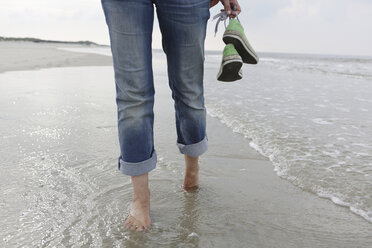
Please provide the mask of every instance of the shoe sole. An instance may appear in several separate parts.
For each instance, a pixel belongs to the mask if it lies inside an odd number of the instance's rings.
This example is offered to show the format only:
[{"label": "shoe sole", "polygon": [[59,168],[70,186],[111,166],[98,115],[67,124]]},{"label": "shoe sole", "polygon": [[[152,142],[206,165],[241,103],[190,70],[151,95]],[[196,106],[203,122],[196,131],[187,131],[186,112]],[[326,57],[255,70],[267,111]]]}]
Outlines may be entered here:
[{"label": "shoe sole", "polygon": [[226,61],[222,64],[219,72],[217,76],[217,80],[225,82],[230,82],[242,79],[242,74],[241,70],[240,70],[243,64],[244,63],[240,60],[236,59],[232,60],[230,60]]},{"label": "shoe sole", "polygon": [[223,39],[223,40],[225,44],[229,44],[229,43],[233,44],[235,48],[239,54],[241,56],[244,63],[253,64],[257,64],[259,60],[258,56],[256,55],[254,51],[249,48],[245,43],[240,36],[233,34],[224,34]]}]

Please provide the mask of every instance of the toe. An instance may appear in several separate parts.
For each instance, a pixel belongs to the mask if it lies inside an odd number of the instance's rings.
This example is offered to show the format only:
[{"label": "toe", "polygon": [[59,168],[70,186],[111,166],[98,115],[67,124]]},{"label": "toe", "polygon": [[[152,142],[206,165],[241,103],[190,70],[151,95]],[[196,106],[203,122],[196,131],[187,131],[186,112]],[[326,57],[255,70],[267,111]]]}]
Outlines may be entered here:
[{"label": "toe", "polygon": [[143,229],[143,225],[137,220],[136,220],[133,225],[135,228],[134,230],[138,231],[142,231]]},{"label": "toe", "polygon": [[125,223],[125,224],[127,227],[131,227],[131,226],[134,222],[134,221],[131,215],[130,215],[126,218]]},{"label": "toe", "polygon": [[131,223],[130,223],[126,222],[125,225],[127,227],[129,227],[133,224]]},{"label": "toe", "polygon": [[147,227],[141,223],[141,222],[131,215],[129,215],[126,220],[125,223],[126,226],[132,230],[141,231],[148,230],[150,226],[147,226]]}]

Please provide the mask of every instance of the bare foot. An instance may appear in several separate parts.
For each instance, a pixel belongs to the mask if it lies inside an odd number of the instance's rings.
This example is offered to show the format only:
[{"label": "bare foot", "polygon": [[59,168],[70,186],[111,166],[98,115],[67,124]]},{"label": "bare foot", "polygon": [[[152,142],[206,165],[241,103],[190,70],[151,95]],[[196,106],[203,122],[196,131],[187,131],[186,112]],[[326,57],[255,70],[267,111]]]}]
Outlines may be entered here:
[{"label": "bare foot", "polygon": [[192,157],[185,155],[185,159],[186,167],[184,181],[183,188],[187,191],[193,191],[197,189],[199,184],[199,176],[198,178],[199,170],[198,157]]},{"label": "bare foot", "polygon": [[146,173],[145,175],[135,176],[132,177],[133,191],[132,207],[129,215],[125,221],[125,225],[133,230],[141,231],[149,229],[151,225],[150,212],[150,192],[148,186],[148,176]]}]

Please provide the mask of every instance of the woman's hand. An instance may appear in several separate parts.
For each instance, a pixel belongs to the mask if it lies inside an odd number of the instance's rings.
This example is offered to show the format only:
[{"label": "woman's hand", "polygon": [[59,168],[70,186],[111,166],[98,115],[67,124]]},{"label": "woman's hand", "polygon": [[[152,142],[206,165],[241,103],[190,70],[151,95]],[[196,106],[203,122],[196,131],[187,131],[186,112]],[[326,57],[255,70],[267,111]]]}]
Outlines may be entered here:
[{"label": "woman's hand", "polygon": [[240,14],[241,10],[240,6],[238,2],[238,0],[210,0],[210,8],[214,6],[220,2],[222,3],[224,7],[225,8],[220,11],[226,11],[228,15],[232,18],[236,17],[236,13],[232,10],[234,5],[235,7],[236,5],[236,10],[237,14]]}]

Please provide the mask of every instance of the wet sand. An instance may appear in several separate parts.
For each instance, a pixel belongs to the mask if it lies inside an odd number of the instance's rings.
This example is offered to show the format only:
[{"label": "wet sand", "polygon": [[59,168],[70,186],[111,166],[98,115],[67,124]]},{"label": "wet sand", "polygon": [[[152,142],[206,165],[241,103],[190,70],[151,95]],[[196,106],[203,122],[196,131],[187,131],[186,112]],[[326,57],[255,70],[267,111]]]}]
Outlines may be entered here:
[{"label": "wet sand", "polygon": [[28,70],[46,68],[79,66],[102,65],[111,65],[112,61],[110,57],[100,55],[84,53],[76,53],[68,52],[57,49],[59,47],[71,48],[80,47],[94,47],[92,46],[85,46],[69,44],[38,43],[26,42],[18,41],[20,42],[13,42],[2,41],[0,44],[0,72],[20,70]]},{"label": "wet sand", "polygon": [[[184,193],[180,188],[183,175],[183,162],[175,144],[175,132],[173,106],[167,83],[165,61],[161,58],[156,58],[158,63],[154,67],[156,87],[155,112],[155,141],[159,156],[158,166],[150,175],[153,228],[148,234],[138,234],[125,230],[122,224],[130,201],[131,187],[129,179],[116,171],[117,144],[112,67],[85,67],[46,69],[38,71],[0,73],[0,104],[1,134],[4,146],[0,152],[5,161],[1,169],[1,228],[0,247],[30,246],[56,246],[77,244],[95,247],[110,247],[114,245],[125,247],[233,247],[369,247],[372,241],[371,224],[347,209],[298,188],[277,176],[271,163],[251,148],[247,139],[237,134],[214,118],[208,116],[207,129],[209,140],[209,150],[201,159],[200,191],[193,193]],[[7,56],[0,55],[0,71],[38,69],[44,67],[66,67],[86,65],[109,65],[111,58],[106,56],[61,51],[49,46],[28,44],[26,49],[33,49],[24,57],[12,54],[20,49],[21,45],[0,44],[1,50],[7,46]],[[13,62],[6,66],[9,57],[13,57]],[[214,73],[213,69],[207,68],[205,73]],[[33,54],[38,54],[37,59],[32,59]],[[30,87],[29,80],[36,83]],[[44,51],[47,55],[41,56]]]}]

